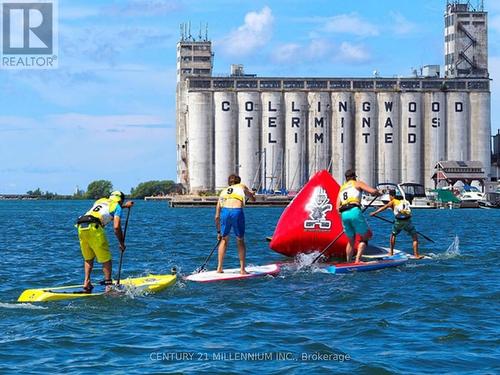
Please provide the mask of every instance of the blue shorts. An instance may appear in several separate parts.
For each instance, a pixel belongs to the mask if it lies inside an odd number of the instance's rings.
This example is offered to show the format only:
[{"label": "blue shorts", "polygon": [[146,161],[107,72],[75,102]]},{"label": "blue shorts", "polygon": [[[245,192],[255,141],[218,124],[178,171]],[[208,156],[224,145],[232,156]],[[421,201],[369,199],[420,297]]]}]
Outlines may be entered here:
[{"label": "blue shorts", "polygon": [[240,238],[244,238],[245,226],[245,219],[244,214],[242,208],[221,208],[221,233],[223,237],[228,236],[232,227],[236,237]]},{"label": "blue shorts", "polygon": [[358,234],[364,237],[370,233],[368,225],[366,221],[360,208],[359,207],[355,207],[341,213],[342,222],[345,234],[352,240],[354,240],[357,233]]}]

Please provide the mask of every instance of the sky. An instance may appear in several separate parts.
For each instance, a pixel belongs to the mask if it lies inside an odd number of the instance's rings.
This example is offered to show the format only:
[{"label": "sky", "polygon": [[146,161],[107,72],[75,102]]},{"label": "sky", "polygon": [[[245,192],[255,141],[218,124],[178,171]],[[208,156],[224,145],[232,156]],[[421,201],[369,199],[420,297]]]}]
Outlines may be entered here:
[{"label": "sky", "polygon": [[[229,74],[231,63],[244,64],[245,72],[265,76],[321,77],[371,77],[376,70],[381,77],[409,76],[414,68],[429,64],[443,64],[445,0],[361,0],[348,2],[339,0],[250,0],[58,0],[58,68],[51,70],[0,70],[0,193],[21,193],[38,188],[61,194],[72,194],[77,187],[84,190],[93,180],[104,179],[112,181],[114,188],[127,192],[141,182],[152,180],[176,179],[175,106],[176,68],[176,45],[180,36],[180,24],[191,22],[191,35],[198,37],[201,23],[204,35],[206,23],[215,54],[214,74]],[[489,13],[489,69],[492,80],[492,133],[497,134],[500,124],[500,80],[500,0],[485,0],[485,8]]]}]

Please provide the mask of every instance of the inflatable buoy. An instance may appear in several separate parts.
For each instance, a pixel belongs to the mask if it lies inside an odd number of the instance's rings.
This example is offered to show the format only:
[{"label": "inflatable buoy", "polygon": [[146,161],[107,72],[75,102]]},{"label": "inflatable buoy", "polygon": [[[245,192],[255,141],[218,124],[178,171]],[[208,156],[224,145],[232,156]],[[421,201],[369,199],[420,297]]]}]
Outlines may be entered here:
[{"label": "inflatable buoy", "polygon": [[[336,209],[336,201],[340,186],[327,171],[323,170],[315,174],[284,210],[278,222],[269,245],[271,249],[279,253],[292,257],[300,253],[322,252],[343,230],[341,219]],[[340,257],[345,257],[345,249],[348,239],[343,233],[324,255]]]}]

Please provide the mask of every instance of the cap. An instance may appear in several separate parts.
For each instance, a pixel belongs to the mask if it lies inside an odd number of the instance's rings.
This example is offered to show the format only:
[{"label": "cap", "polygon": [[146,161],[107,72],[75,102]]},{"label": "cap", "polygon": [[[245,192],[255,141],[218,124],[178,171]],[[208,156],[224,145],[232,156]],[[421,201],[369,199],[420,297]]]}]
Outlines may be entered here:
[{"label": "cap", "polygon": [[115,201],[119,202],[123,202],[125,198],[125,194],[123,192],[119,191],[113,191],[110,196],[109,198]]},{"label": "cap", "polygon": [[346,169],[345,176],[346,178],[350,178],[355,177],[353,178],[357,177],[354,169],[348,169],[347,171]]}]

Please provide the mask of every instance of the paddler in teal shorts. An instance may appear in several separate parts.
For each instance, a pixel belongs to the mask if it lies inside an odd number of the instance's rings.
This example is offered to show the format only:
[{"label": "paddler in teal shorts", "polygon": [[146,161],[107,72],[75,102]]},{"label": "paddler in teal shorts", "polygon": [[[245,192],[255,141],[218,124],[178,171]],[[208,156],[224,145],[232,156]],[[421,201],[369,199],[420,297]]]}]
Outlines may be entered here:
[{"label": "paddler in teal shorts", "polygon": [[362,190],[373,195],[382,195],[378,190],[361,181],[356,181],[356,172],[352,169],[348,169],[345,173],[346,181],[341,187],[337,199],[337,209],[341,217],[344,231],[348,238],[348,242],[346,246],[346,256],[347,262],[351,262],[352,253],[354,246],[356,235],[360,235],[361,239],[357,250],[356,263],[361,262],[361,257],[367,245],[368,240],[372,237],[372,233],[369,228],[361,210],[361,204]]},{"label": "paddler in teal shorts", "polygon": [[411,236],[413,240],[413,247],[414,255],[418,260],[424,257],[419,255],[418,248],[419,245],[417,232],[411,220],[412,215],[411,212],[410,203],[405,199],[396,199],[396,191],[392,188],[389,192],[390,201],[369,215],[373,216],[389,208],[392,208],[395,218],[390,239],[390,255],[393,255],[396,240],[396,236],[403,230]]},{"label": "paddler in teal shorts", "polygon": [[223,273],[223,263],[229,239],[229,235],[232,228],[236,237],[240,263],[240,274],[247,274],[245,266],[246,247],[244,242],[245,220],[243,209],[244,204],[247,197],[255,202],[255,197],[254,193],[250,191],[246,185],[242,184],[239,176],[233,174],[228,177],[228,187],[222,190],[220,194],[216,209],[215,221],[217,232],[217,236],[220,243],[218,251],[218,262],[217,273]]}]

